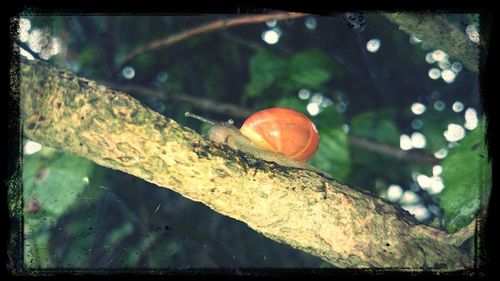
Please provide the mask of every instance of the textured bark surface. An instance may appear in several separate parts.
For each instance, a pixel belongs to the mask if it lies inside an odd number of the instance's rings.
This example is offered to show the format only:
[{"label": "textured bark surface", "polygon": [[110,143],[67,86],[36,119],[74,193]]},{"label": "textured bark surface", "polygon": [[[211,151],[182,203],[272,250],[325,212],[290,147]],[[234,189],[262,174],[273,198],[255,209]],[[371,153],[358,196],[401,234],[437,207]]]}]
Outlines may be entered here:
[{"label": "textured bark surface", "polygon": [[284,167],[257,159],[208,140],[191,130],[145,107],[138,101],[123,93],[111,90],[94,82],[51,67],[41,62],[22,60],[20,68],[21,119],[24,135],[35,141],[91,160],[100,165],[125,172],[155,184],[175,191],[187,198],[203,203],[218,212],[243,222],[253,229],[270,238],[320,257],[338,267],[363,268],[369,267],[419,270],[449,270],[462,269],[472,266],[472,260],[450,244],[448,235],[436,229],[419,224],[413,217],[399,207],[360,191],[326,179],[314,172]]},{"label": "textured bark surface", "polygon": [[399,26],[400,29],[411,35],[414,35],[423,40],[429,43],[436,48],[441,48],[449,54],[452,58],[460,60],[468,70],[479,73],[479,48],[477,44],[468,39],[467,35],[458,28],[447,21],[442,15],[430,13],[382,13],[386,18],[393,23]]}]

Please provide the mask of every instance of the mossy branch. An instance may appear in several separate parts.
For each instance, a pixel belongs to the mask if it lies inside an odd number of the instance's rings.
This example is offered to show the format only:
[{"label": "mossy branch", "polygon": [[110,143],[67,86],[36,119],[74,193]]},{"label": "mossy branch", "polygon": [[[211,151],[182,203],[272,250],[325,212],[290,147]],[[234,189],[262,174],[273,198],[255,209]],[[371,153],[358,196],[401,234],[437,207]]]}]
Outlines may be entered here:
[{"label": "mossy branch", "polygon": [[[218,102],[208,98],[198,96],[194,96],[183,93],[173,92],[168,92],[133,84],[115,83],[107,81],[101,81],[101,83],[106,85],[111,88],[125,92],[135,97],[154,97],[163,102],[167,102],[170,98],[188,104],[194,108],[226,115],[230,117],[244,119],[251,115],[254,112],[249,108],[243,107],[230,103]],[[369,139],[348,134],[349,144],[375,153],[401,161],[405,161],[426,164],[435,165],[439,163],[439,159],[435,158],[431,153],[401,150],[399,146],[392,146],[384,143],[380,143]]]},{"label": "mossy branch", "polygon": [[463,32],[453,25],[440,15],[429,13],[401,13],[383,13],[387,20],[399,26],[399,28],[409,34],[417,36],[418,38],[428,42],[435,48],[439,48],[447,52],[453,58],[460,60],[466,68],[475,73],[479,73],[479,47],[469,39]]},{"label": "mossy branch", "polygon": [[363,192],[324,178],[314,172],[284,167],[257,159],[208,140],[192,130],[147,108],[127,94],[109,89],[95,82],[49,66],[43,62],[22,60],[20,66],[20,84],[21,118],[24,135],[35,141],[91,160],[100,165],[125,172],[155,184],[172,190],[192,200],[200,202],[220,213],[245,223],[253,229],[272,239],[320,257],[338,267],[363,268],[372,267],[417,270],[452,270],[470,268],[473,264],[472,260],[449,242],[449,235],[439,230],[420,224],[404,210],[397,206]]}]

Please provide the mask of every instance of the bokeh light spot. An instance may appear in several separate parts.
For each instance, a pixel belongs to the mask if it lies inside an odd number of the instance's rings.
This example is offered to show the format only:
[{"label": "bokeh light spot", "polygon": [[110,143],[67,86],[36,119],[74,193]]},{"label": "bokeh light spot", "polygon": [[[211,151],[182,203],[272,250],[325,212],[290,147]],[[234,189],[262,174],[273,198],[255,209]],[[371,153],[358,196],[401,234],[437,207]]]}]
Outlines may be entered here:
[{"label": "bokeh light spot", "polygon": [[443,134],[448,142],[455,142],[460,140],[464,138],[465,136],[465,129],[461,126],[457,124],[451,123],[450,122],[447,129]]},{"label": "bokeh light spot", "polygon": [[451,68],[451,63],[447,60],[441,60],[443,61],[439,61],[438,64],[439,68],[443,69],[441,70],[446,70]]},{"label": "bokeh light spot", "polygon": [[466,33],[469,39],[474,42],[477,43],[481,42],[480,41],[480,36],[477,25],[473,24],[472,25],[468,25],[466,28]]},{"label": "bokeh light spot", "polygon": [[398,185],[393,185],[390,185],[387,190],[387,199],[392,202],[396,202],[397,201],[401,198],[403,194],[403,189]]},{"label": "bokeh light spot", "polygon": [[269,27],[275,27],[277,24],[277,20],[275,19],[270,20],[266,21],[266,25]]},{"label": "bokeh light spot", "polygon": [[460,72],[462,69],[462,64],[458,62],[453,62],[451,66],[451,70],[456,73]]},{"label": "bokeh light spot", "polygon": [[367,42],[366,47],[369,52],[374,53],[378,52],[381,46],[381,41],[382,40],[374,38],[376,39],[372,39]]},{"label": "bokeh light spot", "polygon": [[122,73],[125,78],[130,80],[131,79],[135,76],[135,69],[129,66],[125,67],[122,71]]},{"label": "bokeh light spot", "polygon": [[421,188],[425,189],[431,186],[431,180],[428,176],[421,174],[417,176],[417,182]]},{"label": "bokeh light spot", "polygon": [[41,150],[42,149],[42,145],[36,142],[29,140],[27,141],[26,142],[24,148],[24,154],[26,155],[30,155],[35,153]]},{"label": "bokeh light spot", "polygon": [[454,82],[456,75],[456,73],[449,69],[448,69],[441,71],[441,76],[443,80],[447,83],[451,83]]},{"label": "bokeh light spot", "polygon": [[310,96],[311,94],[310,90],[306,89],[300,89],[298,93],[298,97],[303,100],[307,100]]},{"label": "bokeh light spot", "polygon": [[415,205],[410,205],[402,206],[403,210],[404,209],[414,216],[415,216],[416,219],[420,221],[423,221],[429,218],[430,217],[430,213],[428,209],[422,204],[417,204]]},{"label": "bokeh light spot", "polygon": [[432,54],[434,53],[430,52],[428,54],[427,52],[425,59],[427,63],[431,64],[436,62],[437,61],[433,58]]},{"label": "bokeh light spot", "polygon": [[453,111],[459,113],[457,112],[461,112],[464,108],[464,106],[462,102],[458,101],[457,101],[453,103],[452,108]]},{"label": "bokeh light spot", "polygon": [[28,19],[24,18],[20,18],[19,23],[19,39],[21,42],[25,42],[28,41],[29,37],[29,31],[31,28],[31,21]]},{"label": "bokeh light spot", "polygon": [[466,119],[464,126],[466,128],[469,130],[471,130],[475,129],[478,125],[478,118],[476,110],[473,108],[468,108],[465,112],[465,121]]},{"label": "bokeh light spot", "polygon": [[431,79],[435,80],[441,77],[441,70],[437,68],[432,68],[428,71],[428,75]]},{"label": "bokeh light spot", "polygon": [[407,190],[407,191],[404,192],[400,200],[400,203],[403,204],[414,204],[420,202],[420,198],[415,192]]},{"label": "bokeh light spot", "polygon": [[444,185],[442,178],[438,176],[434,176],[430,178],[431,183],[428,189],[427,188],[428,193],[433,195],[442,192],[445,186]]},{"label": "bokeh light spot", "polygon": [[311,116],[315,116],[319,114],[320,110],[319,104],[314,102],[310,102],[307,106],[306,108],[309,113]]},{"label": "bokeh light spot", "polygon": [[307,29],[312,30],[316,29],[317,25],[317,22],[315,18],[311,16],[308,16],[305,20],[305,22],[304,23]]},{"label": "bokeh light spot", "polygon": [[434,165],[432,171],[434,176],[439,176],[441,174],[443,169],[442,170],[442,166],[438,165]]},{"label": "bokeh light spot", "polygon": [[449,57],[448,54],[441,50],[436,50],[432,52],[432,56],[435,61],[442,61],[448,58]]},{"label": "bokeh light spot", "polygon": [[436,153],[435,151],[434,156],[438,159],[443,159],[447,156],[448,152],[448,150],[444,148],[441,148],[443,149],[439,149]]},{"label": "bokeh light spot", "polygon": [[414,148],[418,148],[420,149],[425,147],[426,145],[426,139],[424,135],[423,134],[418,132],[414,132],[413,134],[412,132],[411,139],[412,145]]},{"label": "bokeh light spot", "polygon": [[341,128],[343,129],[341,130],[345,133],[348,133],[350,129],[350,128],[348,124],[343,124]]},{"label": "bokeh light spot", "polygon": [[422,42],[423,41],[414,35],[411,35],[409,40],[410,44],[414,45],[418,44]]},{"label": "bokeh light spot", "polygon": [[434,104],[434,109],[438,111],[440,111],[444,110],[445,107],[445,103],[442,101],[441,100],[437,100]]},{"label": "bokeh light spot", "polygon": [[271,45],[275,44],[279,41],[280,35],[276,29],[269,29],[271,30],[267,30],[262,33],[262,38],[266,43]]},{"label": "bokeh light spot", "polygon": [[423,125],[423,121],[419,119],[414,119],[411,124],[411,127],[416,130],[420,129]]},{"label": "bokeh light spot", "polygon": [[411,105],[411,111],[416,115],[420,115],[425,112],[426,108],[427,107],[423,104],[418,102],[416,102]]},{"label": "bokeh light spot", "polygon": [[403,150],[409,150],[413,148],[412,143],[412,142],[411,138],[407,135],[404,134],[400,136],[400,148]]}]

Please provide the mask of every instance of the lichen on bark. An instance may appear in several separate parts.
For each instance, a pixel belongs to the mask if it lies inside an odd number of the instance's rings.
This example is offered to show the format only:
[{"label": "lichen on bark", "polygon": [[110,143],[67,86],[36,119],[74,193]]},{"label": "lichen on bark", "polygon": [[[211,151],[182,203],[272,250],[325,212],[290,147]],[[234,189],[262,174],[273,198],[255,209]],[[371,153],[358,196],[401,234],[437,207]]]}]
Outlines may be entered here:
[{"label": "lichen on bark", "polygon": [[479,73],[479,66],[480,46],[471,41],[464,32],[446,20],[443,15],[430,13],[405,13],[397,12],[395,13],[383,13],[387,20],[398,25],[400,29],[409,34],[416,36],[420,39],[431,44],[435,48],[441,48],[445,51],[450,54],[453,59],[457,59],[463,63],[466,68],[475,73]]},{"label": "lichen on bark", "polygon": [[192,130],[147,108],[127,94],[109,89],[92,81],[52,67],[42,62],[22,60],[20,70],[21,119],[24,135],[35,141],[91,160],[100,165],[125,172],[155,184],[172,190],[189,199],[203,203],[218,212],[245,223],[253,229],[272,239],[320,257],[338,267],[353,268],[377,268],[454,270],[472,267],[472,260],[456,247],[448,243],[444,232],[420,224],[410,215],[399,207],[358,189],[348,187],[310,171],[282,167],[274,163],[261,160],[208,140]]}]

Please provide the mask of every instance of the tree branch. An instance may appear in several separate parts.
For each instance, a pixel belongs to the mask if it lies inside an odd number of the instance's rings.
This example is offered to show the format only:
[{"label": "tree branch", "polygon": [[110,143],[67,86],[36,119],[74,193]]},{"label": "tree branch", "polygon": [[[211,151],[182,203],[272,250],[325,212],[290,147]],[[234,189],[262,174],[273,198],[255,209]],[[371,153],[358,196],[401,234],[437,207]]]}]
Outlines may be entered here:
[{"label": "tree branch", "polygon": [[231,19],[222,19],[210,22],[194,28],[169,36],[152,41],[143,46],[137,48],[127,55],[126,59],[115,69],[119,70],[126,64],[136,57],[146,52],[170,46],[176,43],[200,34],[207,33],[226,28],[239,25],[249,24],[263,22],[270,20],[283,20],[306,16],[307,14],[291,12],[276,12],[278,13],[253,15],[249,16],[236,17]]},{"label": "tree branch", "polygon": [[441,16],[433,14],[399,13],[383,13],[383,15],[391,22],[399,26],[400,29],[423,40],[428,42],[435,48],[441,48],[455,58],[461,61],[467,69],[476,73],[479,71],[479,49],[477,45],[468,39],[464,33]]},{"label": "tree branch", "polygon": [[349,144],[362,148],[369,151],[400,160],[433,165],[437,164],[441,161],[436,158],[430,153],[410,151],[405,151],[397,147],[390,145],[373,141],[363,138],[351,135],[349,135]]},{"label": "tree branch", "polygon": [[187,103],[196,108],[222,114],[226,114],[234,118],[245,118],[251,115],[253,112],[249,109],[228,103],[220,103],[208,98],[194,96],[177,92],[175,93],[162,91],[138,85],[128,84],[122,84],[106,81],[99,81],[102,83],[114,89],[129,93],[135,96],[150,97],[154,97],[162,101],[166,101],[167,98],[170,98]]},{"label": "tree branch", "polygon": [[473,267],[473,261],[456,247],[447,242],[449,235],[431,227],[419,224],[414,218],[401,208],[363,192],[326,179],[311,171],[282,167],[270,162],[263,161],[208,140],[193,131],[143,106],[138,101],[123,93],[111,90],[90,80],[48,66],[43,62],[23,60],[20,65],[20,84],[21,116],[24,135],[35,141],[91,160],[100,165],[125,172],[162,187],[168,188],[192,200],[201,202],[218,212],[245,223],[253,229],[272,239],[320,257],[338,267],[364,268],[369,267],[430,270],[453,270]]},{"label": "tree branch", "polygon": [[[158,98],[160,100],[165,101],[167,97],[184,102],[188,103],[194,107],[200,109],[227,115],[233,118],[239,118],[244,119],[255,112],[251,110],[231,103],[216,102],[211,99],[201,97],[197,97],[182,93],[172,93],[132,84],[120,84],[107,81],[99,81],[110,87],[130,94],[136,96],[150,97],[151,96]],[[423,152],[405,151],[397,147],[377,142],[348,134],[349,142],[352,145],[372,152],[399,160],[433,165],[441,162],[431,154]]]}]

